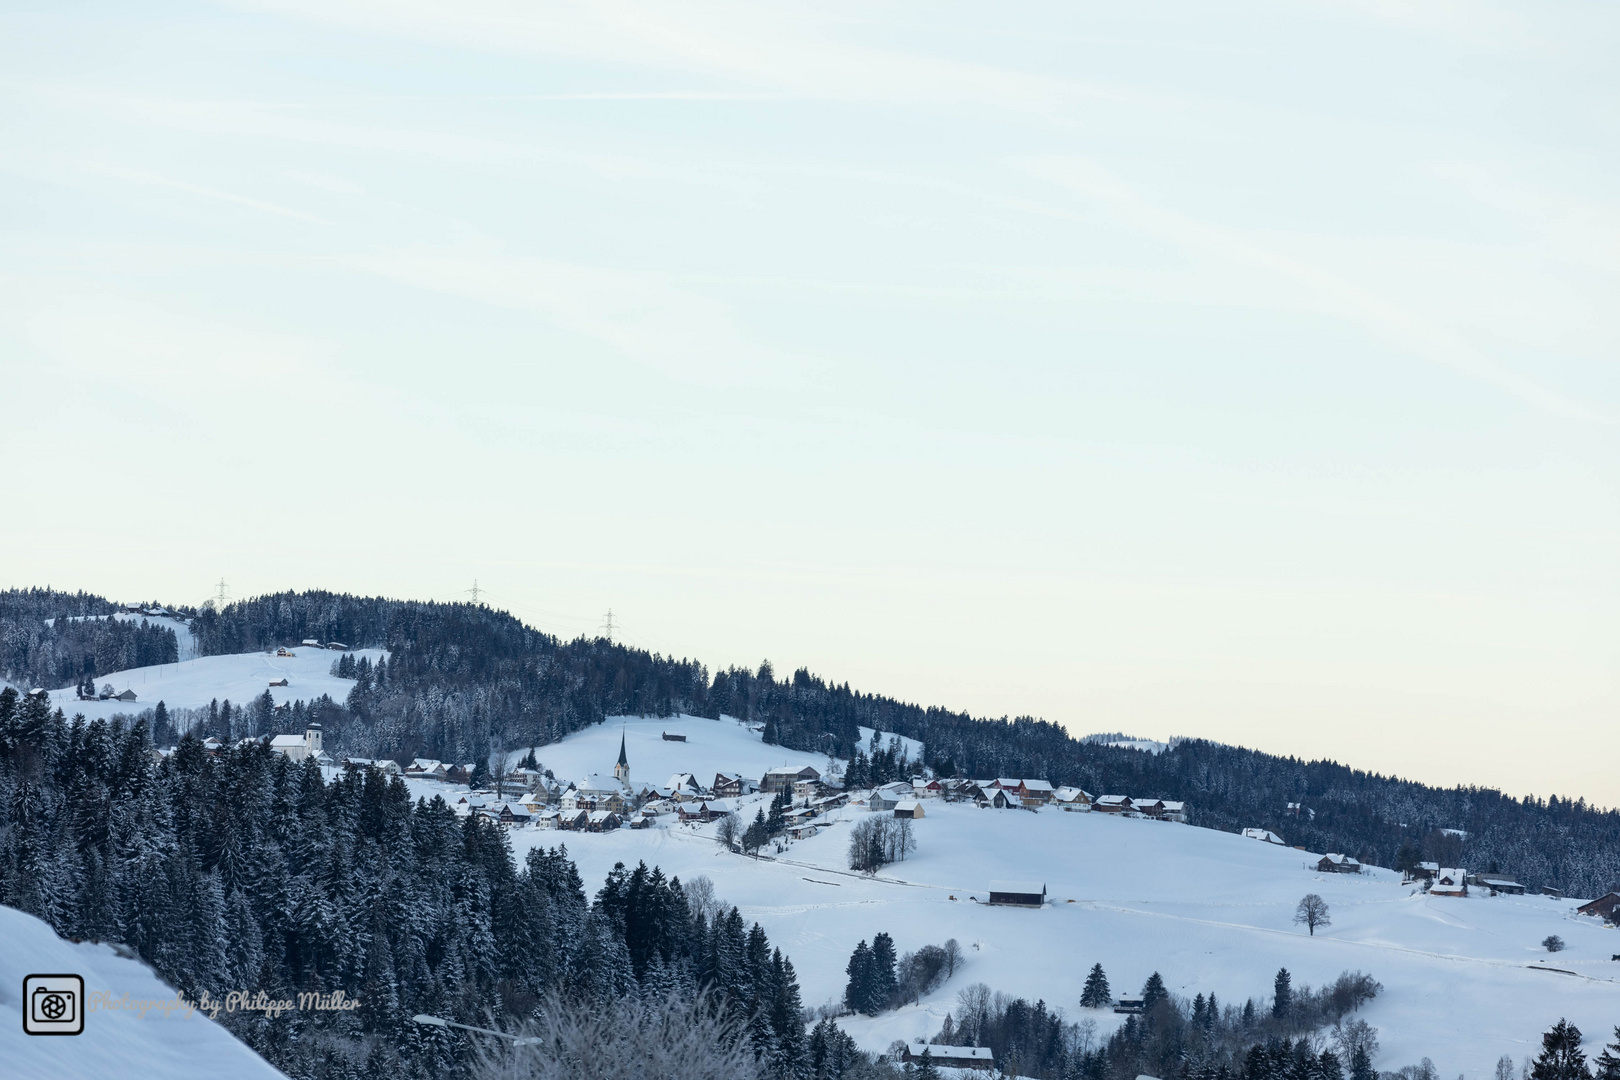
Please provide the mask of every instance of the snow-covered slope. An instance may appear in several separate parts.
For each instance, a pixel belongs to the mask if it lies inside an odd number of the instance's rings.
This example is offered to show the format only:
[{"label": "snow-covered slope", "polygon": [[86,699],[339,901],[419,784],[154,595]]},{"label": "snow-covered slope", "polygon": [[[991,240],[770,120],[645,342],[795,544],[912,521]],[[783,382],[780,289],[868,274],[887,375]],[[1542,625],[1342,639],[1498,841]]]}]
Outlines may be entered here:
[{"label": "snow-covered slope", "polygon": [[[144,622],[150,625],[172,629],[176,636],[179,659],[183,662],[197,657],[197,644],[188,622],[184,619],[165,616],[150,616],[125,612],[119,612],[110,616],[117,621],[138,624]],[[83,616],[69,617],[69,622],[79,622],[89,617]],[[46,625],[54,624],[55,619],[46,619]]]},{"label": "snow-covered slope", "polygon": [[[708,828],[676,827],[601,835],[519,830],[511,835],[519,859],[530,847],[565,843],[592,891],[616,862],[644,860],[678,876],[709,875],[721,896],[761,923],[794,962],[809,1006],[840,996],[849,953],[857,941],[887,930],[902,951],[956,937],[967,951],[966,969],[919,1005],[873,1019],[844,1021],[867,1050],[934,1032],[962,986],[976,982],[1096,1019],[1105,1032],[1120,1018],[1077,1007],[1084,976],[1093,962],[1103,962],[1117,993],[1134,991],[1156,969],[1178,994],[1215,993],[1227,1003],[1268,995],[1276,969],[1287,966],[1297,983],[1322,984],[1349,968],[1368,972],[1384,984],[1384,993],[1360,1014],[1381,1030],[1380,1068],[1394,1069],[1430,1055],[1444,1075],[1488,1076],[1498,1057],[1535,1054],[1541,1032],[1564,1015],[1592,1034],[1620,1023],[1619,934],[1572,913],[1576,902],[1539,897],[1427,898],[1382,869],[1358,877],[1316,874],[1317,855],[1183,825],[1056,811],[993,811],[930,800],[915,826],[920,848],[913,857],[870,880],[844,870],[849,828],[864,812],[848,810],[829,832],[791,845],[781,858],[755,860],[721,851]],[[624,723],[632,777],[662,782],[672,771],[758,773],[782,763],[824,766],[825,758],[769,747],[736,723],[685,719]],[[618,753],[618,721],[540,749],[539,756],[560,777],[609,771]],[[990,908],[975,902],[992,879],[1044,880],[1052,901],[1042,910]],[[1332,924],[1311,937],[1291,920],[1295,906],[1306,892],[1320,893],[1331,906]],[[1568,942],[1568,950],[1551,957],[1537,943],[1555,932]],[[688,733],[685,744],[661,741],[664,729]],[[451,789],[412,781],[419,793]]]},{"label": "snow-covered slope", "polygon": [[[163,1013],[161,1005],[139,1014],[138,1003],[174,1001],[178,996],[140,962],[118,956],[108,945],[74,944],[58,937],[45,922],[9,907],[0,907],[0,1075],[58,1080],[108,1080],[115,1077],[163,1078],[167,1080],[207,1080],[228,1075],[233,1080],[277,1080],[284,1076],[220,1026],[200,1014]],[[30,1036],[24,1032],[21,995],[27,974],[81,974],[87,1000],[83,1033],[76,1036]],[[105,1002],[126,1003],[126,1008],[107,1008]]]},{"label": "snow-covered slope", "polygon": [[[264,653],[252,653],[199,657],[172,664],[133,669],[97,678],[97,687],[110,682],[117,691],[132,689],[138,697],[135,703],[112,701],[79,701],[72,686],[51,691],[53,705],[60,706],[69,717],[79,712],[91,719],[138,712],[154,706],[161,699],[169,709],[206,707],[212,699],[229,700],[240,706],[262,695],[272,682],[287,678],[289,686],[269,688],[277,704],[295,700],[313,700],[325,693],[341,703],[355,683],[328,674],[339,653],[322,649],[296,648],[292,657],[283,658]],[[375,663],[382,650],[355,650],[356,657],[367,656]]]}]

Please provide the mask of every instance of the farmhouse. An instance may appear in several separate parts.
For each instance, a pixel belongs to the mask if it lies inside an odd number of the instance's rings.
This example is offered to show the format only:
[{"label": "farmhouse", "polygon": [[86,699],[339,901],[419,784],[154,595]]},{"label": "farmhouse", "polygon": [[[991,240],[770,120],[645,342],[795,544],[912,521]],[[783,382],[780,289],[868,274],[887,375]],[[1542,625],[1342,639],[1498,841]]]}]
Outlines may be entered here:
[{"label": "farmhouse", "polygon": [[1616,921],[1616,913],[1620,908],[1620,893],[1610,892],[1604,896],[1580,906],[1576,910],[1579,914],[1596,916],[1611,921]]},{"label": "farmhouse", "polygon": [[589,812],[585,825],[586,831],[599,833],[617,830],[621,824],[622,820],[618,814],[610,810],[598,810]]},{"label": "farmhouse", "polygon": [[1498,874],[1472,874],[1467,877],[1467,882],[1471,887],[1484,888],[1492,895],[1504,894],[1511,895],[1524,895],[1527,887],[1508,877]]},{"label": "farmhouse", "polygon": [[929,1044],[919,1046],[907,1046],[902,1055],[902,1062],[915,1064],[921,1061],[924,1053],[928,1054],[930,1062],[935,1066],[978,1070],[988,1072],[995,1067],[991,1048]]},{"label": "farmhouse", "polygon": [[1098,798],[1094,801],[1092,807],[1093,811],[1100,813],[1107,813],[1122,814],[1133,810],[1133,804],[1131,798],[1124,796],[1106,795]]},{"label": "farmhouse", "polygon": [[781,767],[769,770],[765,774],[760,783],[761,791],[774,794],[784,790],[791,790],[795,783],[802,780],[819,780],[820,774],[814,767],[804,766],[799,768],[789,767]]},{"label": "farmhouse", "polygon": [[291,658],[295,656],[294,652],[284,647],[276,649],[275,656],[279,658]]},{"label": "farmhouse", "polygon": [[1089,812],[1092,808],[1092,797],[1081,788],[1069,786],[1057,788],[1053,795],[1053,802],[1063,810],[1075,812]]},{"label": "farmhouse", "polygon": [[591,812],[581,809],[572,810],[564,809],[558,813],[555,826],[558,829],[572,831],[583,831]]},{"label": "farmhouse", "polygon": [[1121,1014],[1139,1014],[1145,1011],[1145,999],[1138,997],[1122,996],[1114,1003],[1113,1012]]},{"label": "farmhouse", "polygon": [[1048,781],[1037,779],[1025,779],[1020,781],[1017,789],[1018,793],[1026,804],[1043,805],[1051,801],[1054,794],[1054,788]]},{"label": "farmhouse", "polygon": [[1346,855],[1333,853],[1328,853],[1317,863],[1317,871],[1325,873],[1345,873],[1360,874],[1362,865],[1356,860]]},{"label": "farmhouse", "polygon": [[1046,888],[1043,883],[1011,881],[991,881],[989,885],[989,896],[988,903],[994,905],[1033,907],[1038,908],[1044,905],[1046,897]]},{"label": "farmhouse", "polygon": [[1445,896],[1466,897],[1468,891],[1466,870],[1454,868],[1441,868],[1427,892],[1432,896]]},{"label": "farmhouse", "polygon": [[744,789],[749,784],[740,774],[726,773],[717,773],[711,789],[717,798],[737,798],[746,793]]}]

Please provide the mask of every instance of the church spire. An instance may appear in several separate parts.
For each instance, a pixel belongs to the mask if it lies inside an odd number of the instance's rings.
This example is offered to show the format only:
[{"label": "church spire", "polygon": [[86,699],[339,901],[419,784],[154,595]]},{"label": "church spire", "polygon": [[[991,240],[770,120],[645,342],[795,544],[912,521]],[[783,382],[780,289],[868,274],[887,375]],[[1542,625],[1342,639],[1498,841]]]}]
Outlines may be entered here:
[{"label": "church spire", "polygon": [[628,784],[629,771],[625,741],[625,733],[621,729],[621,746],[617,763],[614,769],[614,776],[622,783]]}]

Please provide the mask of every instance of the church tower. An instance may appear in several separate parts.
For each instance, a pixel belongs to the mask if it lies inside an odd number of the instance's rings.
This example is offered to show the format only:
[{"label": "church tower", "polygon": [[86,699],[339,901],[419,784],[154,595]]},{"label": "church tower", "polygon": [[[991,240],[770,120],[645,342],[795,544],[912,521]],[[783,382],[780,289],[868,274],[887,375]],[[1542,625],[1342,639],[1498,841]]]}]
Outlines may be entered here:
[{"label": "church tower", "polygon": [[629,771],[624,734],[621,730],[621,746],[617,762],[613,771],[616,779],[625,786],[629,786]]}]

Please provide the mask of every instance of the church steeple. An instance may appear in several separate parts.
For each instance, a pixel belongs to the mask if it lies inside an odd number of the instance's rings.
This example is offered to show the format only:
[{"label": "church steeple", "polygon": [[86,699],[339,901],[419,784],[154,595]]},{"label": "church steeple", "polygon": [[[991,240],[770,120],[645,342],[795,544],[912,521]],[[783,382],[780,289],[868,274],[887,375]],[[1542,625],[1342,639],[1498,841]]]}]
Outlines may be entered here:
[{"label": "church steeple", "polygon": [[622,783],[627,785],[629,781],[629,771],[624,733],[621,729],[621,745],[617,763],[614,768],[614,776]]}]

